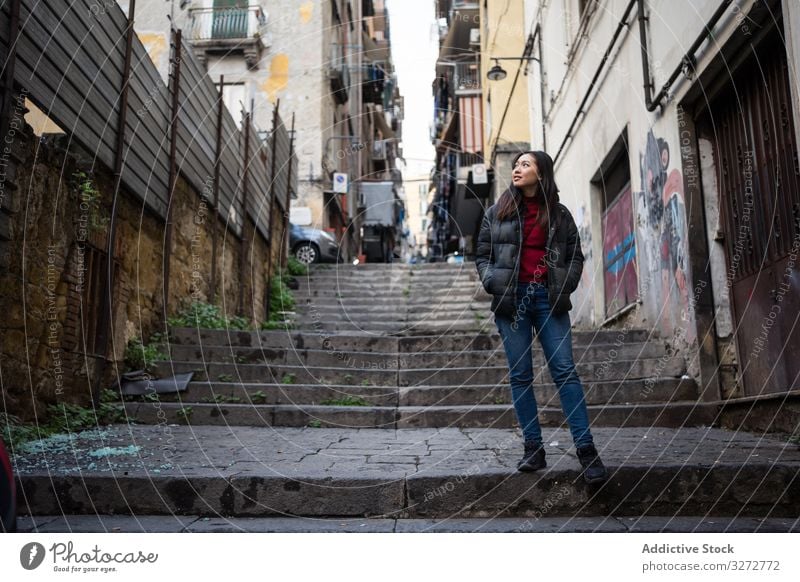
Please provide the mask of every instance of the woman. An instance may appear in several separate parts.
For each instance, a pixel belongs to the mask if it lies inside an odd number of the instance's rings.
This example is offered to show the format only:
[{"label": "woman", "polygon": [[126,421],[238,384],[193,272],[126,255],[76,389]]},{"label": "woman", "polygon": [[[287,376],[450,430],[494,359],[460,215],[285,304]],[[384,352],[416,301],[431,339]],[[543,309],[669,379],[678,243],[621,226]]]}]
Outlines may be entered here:
[{"label": "woman", "polygon": [[585,480],[590,483],[605,481],[607,473],[593,443],[582,386],[573,361],[569,312],[572,307],[569,297],[580,281],[584,261],[578,231],[570,212],[559,201],[558,189],[554,180],[553,161],[544,151],[532,151],[519,154],[513,162],[512,185],[485,214],[477,243],[476,266],[484,287],[493,297],[491,306],[509,363],[512,395],[516,414],[524,436],[524,454],[518,465],[519,471],[535,471],[546,466],[545,456],[535,397],[532,389],[533,373],[531,346],[533,328],[540,341],[552,378],[558,389],[562,408],[567,419]]}]

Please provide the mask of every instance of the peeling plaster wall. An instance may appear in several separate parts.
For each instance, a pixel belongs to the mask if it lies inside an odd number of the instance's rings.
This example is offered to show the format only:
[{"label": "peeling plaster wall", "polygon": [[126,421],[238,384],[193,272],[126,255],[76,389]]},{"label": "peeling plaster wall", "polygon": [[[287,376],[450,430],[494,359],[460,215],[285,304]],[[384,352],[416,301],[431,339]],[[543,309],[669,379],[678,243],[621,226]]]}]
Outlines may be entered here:
[{"label": "peeling plaster wall", "polygon": [[[322,160],[324,143],[332,133],[334,103],[329,93],[327,68],[331,53],[330,6],[328,1],[262,0],[261,4],[268,16],[266,46],[255,68],[248,69],[243,56],[235,53],[225,57],[208,54],[207,72],[216,83],[223,74],[226,83],[244,83],[243,97],[247,108],[253,100],[253,123],[259,130],[271,130],[274,106],[280,101],[280,113],[289,128],[293,112],[295,116],[296,140],[295,144],[298,162],[298,199],[294,204],[311,206],[315,226],[326,226],[321,183],[323,176]],[[170,3],[162,0],[138,0],[136,4],[136,31],[164,79],[168,79],[170,46],[169,25]],[[181,9],[179,1],[174,3],[174,21],[177,29],[190,30],[190,8],[213,6],[211,0],[194,0]],[[333,159],[341,142],[332,141],[327,155]],[[128,0],[117,0],[123,9],[127,8]],[[232,116],[239,120],[238,110]]]},{"label": "peeling plaster wall", "polygon": [[[699,377],[699,370],[693,362],[697,347],[693,306],[701,290],[693,286],[689,262],[688,218],[683,186],[685,173],[696,169],[682,168],[678,102],[692,84],[679,80],[673,87],[674,97],[663,109],[647,112],[644,101],[641,53],[635,7],[631,25],[622,31],[589,100],[556,164],[556,177],[563,201],[572,211],[580,230],[586,262],[583,281],[573,298],[573,324],[582,328],[600,324],[606,317],[603,299],[602,229],[600,201],[590,182],[621,133],[627,129],[640,303],[610,326],[643,327],[670,341],[686,357],[691,375]],[[581,32],[577,0],[567,0],[562,3],[547,3],[542,11],[543,57],[545,103],[541,104],[538,67],[529,80],[532,136],[541,133],[542,109],[546,112],[547,149],[555,158],[628,2],[621,0],[601,3],[588,20],[585,31]],[[650,64],[656,87],[660,87],[681,59],[683,49],[691,44],[720,2],[708,0],[694,3],[686,10],[674,10],[672,2],[657,0],[648,3],[649,21]],[[716,55],[718,50],[740,25],[738,14],[746,14],[754,2],[743,0],[716,26],[715,44],[698,53],[698,71],[702,71]],[[723,338],[731,332],[730,304],[725,297],[715,292],[714,306],[718,315],[718,332]],[[725,269],[724,255],[716,242],[710,241],[712,274],[716,283]],[[705,194],[716,192],[708,162],[708,151],[703,146],[700,159]],[[533,30],[543,1],[526,1],[526,30]],[[795,6],[789,10],[789,26],[800,20]],[[713,216],[719,203],[706,199],[706,208]]]}]

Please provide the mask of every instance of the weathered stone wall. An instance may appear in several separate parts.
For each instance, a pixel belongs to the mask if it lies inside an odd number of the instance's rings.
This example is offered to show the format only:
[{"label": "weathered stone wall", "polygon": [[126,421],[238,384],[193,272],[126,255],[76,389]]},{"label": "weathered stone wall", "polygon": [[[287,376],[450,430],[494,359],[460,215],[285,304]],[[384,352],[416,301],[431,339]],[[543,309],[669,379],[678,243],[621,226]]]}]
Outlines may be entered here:
[{"label": "weathered stone wall", "polygon": [[[81,314],[92,316],[91,308],[80,304],[85,283],[87,246],[103,247],[106,239],[100,229],[105,212],[101,199],[83,199],[71,176],[80,167],[77,158],[67,155],[54,140],[38,142],[27,125],[16,137],[21,162],[17,169],[16,211],[10,217],[10,240],[8,244],[8,270],[2,274],[3,339],[0,354],[7,411],[28,418],[36,411],[41,416],[43,403],[82,401],[90,395],[87,379],[94,373],[95,357],[84,357],[81,336]],[[103,188],[102,177],[98,176],[98,187]]]},{"label": "weathered stone wall", "polygon": [[[104,346],[92,350],[83,339],[94,337],[92,323],[99,324],[101,296],[83,298],[92,281],[93,257],[105,254],[114,178],[108,170],[92,166],[92,158],[79,154],[67,135],[37,140],[28,126],[18,130],[15,137],[20,162],[16,170],[14,199],[8,222],[9,241],[5,243],[7,269],[0,273],[0,308],[4,312],[0,358],[6,411],[26,419],[42,414],[45,404],[63,402],[88,403],[92,396],[96,366]],[[216,218],[209,201],[211,185],[202,192],[195,191],[180,177],[173,196],[173,227],[168,306],[170,316],[192,301],[218,303],[228,316],[238,314],[239,287],[245,282],[245,304],[242,312],[256,325],[263,321],[267,258],[270,248],[248,221],[244,234],[248,242],[245,278],[241,276],[239,260],[243,239],[227,231],[223,222]],[[152,333],[164,330],[163,277],[164,221],[145,209],[140,198],[122,190],[117,203],[112,339],[108,354],[115,365],[108,366],[102,386],[110,386],[122,365],[126,343],[133,337],[149,338]],[[210,287],[213,227],[218,229],[216,301]],[[92,177],[97,196],[86,196],[73,176],[79,169]],[[285,252],[285,246],[272,246],[273,253]],[[272,266],[281,265],[281,259],[273,257]]]}]

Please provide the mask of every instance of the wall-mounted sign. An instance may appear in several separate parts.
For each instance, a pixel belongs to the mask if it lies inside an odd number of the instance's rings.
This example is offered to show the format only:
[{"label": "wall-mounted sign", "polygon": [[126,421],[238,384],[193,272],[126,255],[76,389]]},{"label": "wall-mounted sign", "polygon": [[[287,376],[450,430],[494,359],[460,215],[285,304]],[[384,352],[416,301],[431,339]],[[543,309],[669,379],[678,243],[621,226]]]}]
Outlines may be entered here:
[{"label": "wall-mounted sign", "polygon": [[333,178],[333,190],[335,193],[346,194],[348,191],[348,175],[345,173],[334,173]]}]

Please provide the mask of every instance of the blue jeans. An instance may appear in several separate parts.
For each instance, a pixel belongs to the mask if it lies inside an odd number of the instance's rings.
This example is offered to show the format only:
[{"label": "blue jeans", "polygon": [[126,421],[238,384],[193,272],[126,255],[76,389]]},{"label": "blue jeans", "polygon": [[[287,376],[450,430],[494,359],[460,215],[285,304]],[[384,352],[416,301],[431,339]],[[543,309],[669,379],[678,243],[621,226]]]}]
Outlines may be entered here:
[{"label": "blue jeans", "polygon": [[511,391],[516,414],[526,441],[543,442],[536,401],[532,386],[533,378],[532,349],[532,329],[536,330],[552,378],[558,390],[562,409],[566,417],[576,447],[593,444],[582,385],[575,368],[572,351],[571,325],[568,312],[558,316],[551,315],[546,284],[522,283],[518,285],[516,311],[512,317],[496,315],[495,322],[502,339],[509,365]]}]

